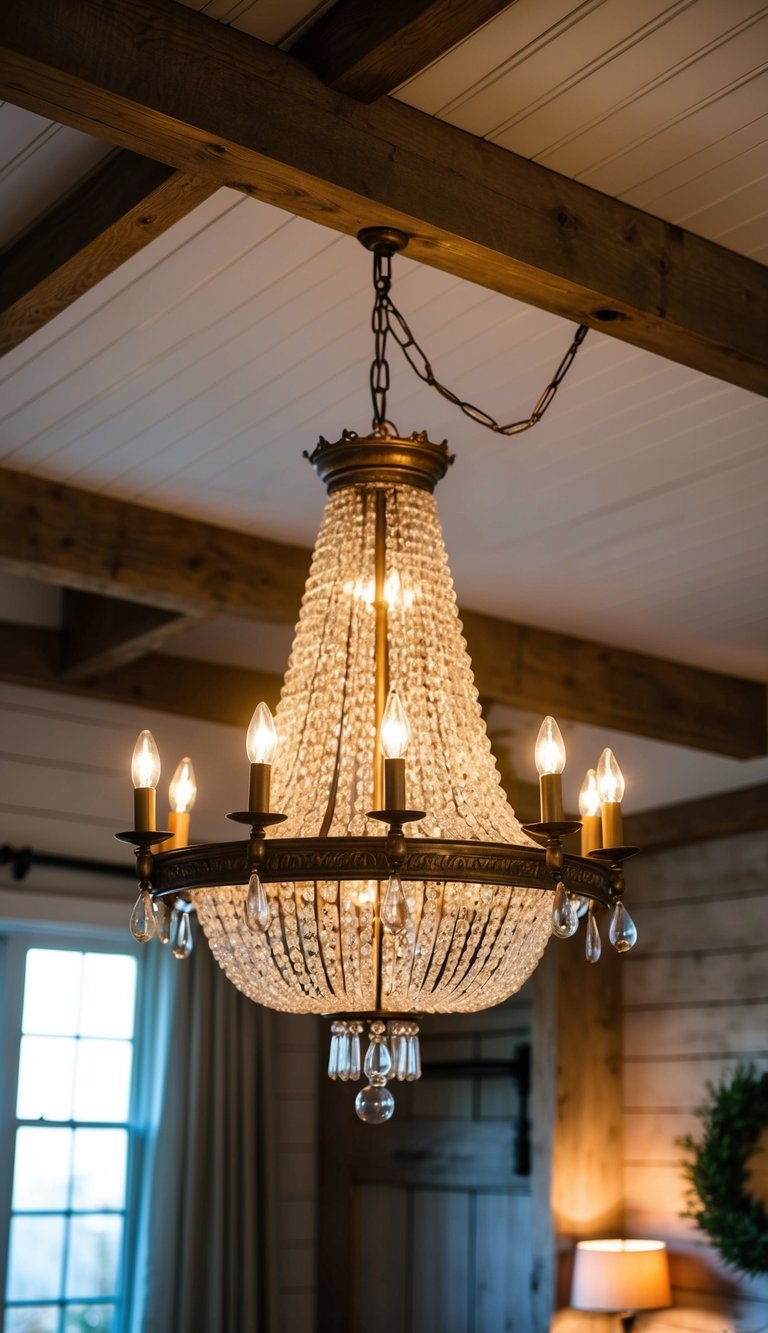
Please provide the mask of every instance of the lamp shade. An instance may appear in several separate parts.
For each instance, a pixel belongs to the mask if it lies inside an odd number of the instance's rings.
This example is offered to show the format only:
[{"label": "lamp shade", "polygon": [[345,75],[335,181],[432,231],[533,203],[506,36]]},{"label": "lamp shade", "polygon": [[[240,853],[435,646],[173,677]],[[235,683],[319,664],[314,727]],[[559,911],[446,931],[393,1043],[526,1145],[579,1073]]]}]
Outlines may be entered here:
[{"label": "lamp shade", "polygon": [[652,1240],[628,1240],[612,1239],[577,1243],[570,1305],[575,1309],[612,1313],[664,1307],[671,1303],[667,1252],[664,1242]]}]

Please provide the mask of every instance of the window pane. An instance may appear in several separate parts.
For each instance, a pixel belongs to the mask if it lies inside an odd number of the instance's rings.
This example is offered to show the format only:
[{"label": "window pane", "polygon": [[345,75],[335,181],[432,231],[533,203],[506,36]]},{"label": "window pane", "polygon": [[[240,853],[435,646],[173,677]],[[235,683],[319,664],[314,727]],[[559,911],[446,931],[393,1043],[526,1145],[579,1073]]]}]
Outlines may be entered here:
[{"label": "window pane", "polygon": [[124,1206],[127,1147],[127,1130],[77,1129],[75,1133],[72,1208],[80,1210],[119,1209]]},{"label": "window pane", "polygon": [[7,1333],[57,1333],[58,1327],[58,1307],[33,1307],[29,1306],[6,1309],[4,1327]]},{"label": "window pane", "polygon": [[7,1296],[11,1300],[35,1300],[56,1299],[60,1294],[61,1275],[65,1228],[65,1219],[61,1217],[15,1216],[11,1221]]},{"label": "window pane", "polygon": [[130,1042],[81,1039],[78,1044],[77,1068],[74,1099],[74,1120],[123,1121],[128,1120],[132,1048]]},{"label": "window pane", "polygon": [[122,1235],[122,1218],[101,1215],[73,1216],[70,1221],[69,1253],[67,1271],[66,1292],[67,1298],[83,1298],[115,1295],[116,1291],[119,1254]]},{"label": "window pane", "polygon": [[77,1030],[82,962],[82,954],[70,950],[30,949],[27,954],[22,1029],[25,1033],[52,1035],[74,1035]]},{"label": "window pane", "polygon": [[136,975],[136,961],[128,956],[88,953],[84,958],[82,997],[79,1024],[79,1034],[95,1037],[130,1038],[133,1034]]},{"label": "window pane", "polygon": [[115,1307],[111,1305],[95,1305],[89,1306],[79,1305],[66,1308],[64,1328],[65,1333],[109,1333],[112,1328],[115,1314]]},{"label": "window pane", "polygon": [[72,1131],[64,1128],[21,1127],[17,1130],[12,1203],[13,1210],[48,1210],[65,1209],[68,1205],[68,1189],[72,1140]]},{"label": "window pane", "polygon": [[71,1117],[74,1068],[76,1042],[74,1038],[25,1036],[21,1041],[17,1106],[17,1116],[21,1119],[67,1120]]}]

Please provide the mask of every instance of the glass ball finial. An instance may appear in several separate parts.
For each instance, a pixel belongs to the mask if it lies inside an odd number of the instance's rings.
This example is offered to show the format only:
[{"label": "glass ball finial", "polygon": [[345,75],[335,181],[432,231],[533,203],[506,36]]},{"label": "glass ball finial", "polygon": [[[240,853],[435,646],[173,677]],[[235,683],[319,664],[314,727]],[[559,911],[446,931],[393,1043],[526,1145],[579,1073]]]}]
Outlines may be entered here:
[{"label": "glass ball finial", "polygon": [[357,1095],[355,1101],[355,1110],[359,1119],[367,1124],[384,1124],[392,1117],[395,1107],[395,1099],[390,1090],[384,1085],[367,1085]]}]

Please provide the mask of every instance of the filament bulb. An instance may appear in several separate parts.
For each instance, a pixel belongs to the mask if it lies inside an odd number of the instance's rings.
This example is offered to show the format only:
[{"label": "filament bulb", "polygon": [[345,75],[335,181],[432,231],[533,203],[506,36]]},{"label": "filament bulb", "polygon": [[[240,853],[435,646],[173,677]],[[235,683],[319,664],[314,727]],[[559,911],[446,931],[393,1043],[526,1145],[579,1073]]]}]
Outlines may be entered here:
[{"label": "filament bulb", "polygon": [[578,803],[580,815],[585,818],[599,815],[601,802],[600,793],[598,787],[595,769],[590,768],[586,774],[579,795]]},{"label": "filament bulb", "polygon": [[169,787],[169,802],[171,809],[177,813],[188,813],[194,806],[197,794],[197,789],[192,762],[189,757],[185,757],[179,762]]},{"label": "filament bulb", "polygon": [[134,788],[156,788],[160,777],[161,765],[158,749],[151,732],[145,728],[138,736],[133,753],[131,767],[131,775]]},{"label": "filament bulb", "polygon": [[621,770],[611,749],[605,748],[600,757],[596,772],[596,778],[599,795],[602,803],[620,803],[624,795],[625,789],[625,782]]},{"label": "filament bulb", "polygon": [[382,717],[381,728],[381,744],[385,759],[398,759],[404,756],[410,737],[410,727],[402,704],[396,690],[392,688]]},{"label": "filament bulb", "polygon": [[266,703],[262,701],[257,707],[249,724],[246,741],[247,754],[250,762],[270,765],[273,761],[277,746],[278,738],[271,712]]},{"label": "filament bulb", "polygon": [[538,735],[535,748],[535,763],[537,771],[540,776],[548,774],[562,774],[565,766],[566,754],[563,738],[556,720],[551,716],[546,716],[542,723]]}]

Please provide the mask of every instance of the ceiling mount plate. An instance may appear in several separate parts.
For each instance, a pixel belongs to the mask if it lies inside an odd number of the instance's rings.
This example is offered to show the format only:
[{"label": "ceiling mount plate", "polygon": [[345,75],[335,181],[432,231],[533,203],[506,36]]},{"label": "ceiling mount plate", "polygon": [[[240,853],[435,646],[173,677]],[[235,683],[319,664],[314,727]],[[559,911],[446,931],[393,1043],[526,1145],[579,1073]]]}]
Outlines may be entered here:
[{"label": "ceiling mount plate", "polygon": [[375,226],[361,229],[357,234],[357,238],[362,245],[370,251],[377,254],[390,255],[401,252],[406,248],[410,238],[407,234],[395,228],[383,226]]}]

